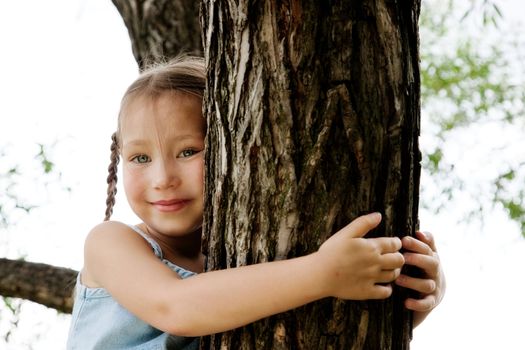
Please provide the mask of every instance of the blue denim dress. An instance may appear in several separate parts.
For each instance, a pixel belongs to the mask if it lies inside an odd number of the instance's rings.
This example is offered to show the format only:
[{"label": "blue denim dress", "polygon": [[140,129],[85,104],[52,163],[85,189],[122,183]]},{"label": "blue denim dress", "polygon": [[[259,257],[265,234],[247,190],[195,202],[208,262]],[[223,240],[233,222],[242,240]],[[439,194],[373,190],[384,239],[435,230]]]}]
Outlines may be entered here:
[{"label": "blue denim dress", "polygon": [[[74,304],[67,344],[67,350],[162,350],[166,349],[195,350],[199,348],[199,338],[180,337],[167,334],[145,323],[116,302],[104,288],[89,288],[81,284],[79,272],[76,283]],[[133,230],[142,236],[151,245],[156,256],[160,259],[169,267],[183,278],[192,277],[195,273],[184,269],[163,258],[162,250],[156,242],[135,226],[131,226]]]}]

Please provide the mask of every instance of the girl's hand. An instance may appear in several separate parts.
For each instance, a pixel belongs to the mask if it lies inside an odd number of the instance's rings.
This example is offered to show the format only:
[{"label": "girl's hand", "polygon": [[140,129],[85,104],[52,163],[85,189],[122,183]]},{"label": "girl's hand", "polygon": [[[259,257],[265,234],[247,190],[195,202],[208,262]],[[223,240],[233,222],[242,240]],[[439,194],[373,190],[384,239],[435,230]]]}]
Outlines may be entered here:
[{"label": "girl's hand", "polygon": [[321,246],[316,254],[319,256],[319,263],[324,272],[322,277],[326,287],[327,295],[347,299],[359,300],[370,299],[381,299],[389,297],[393,291],[389,283],[394,281],[400,274],[400,270],[404,263],[404,259],[399,250],[402,246],[399,237],[362,238],[380,223],[381,217],[380,213],[375,213],[359,217],[331,237]]},{"label": "girl's hand", "polygon": [[421,323],[426,317],[441,301],[444,295],[446,287],[446,283],[433,237],[431,233],[416,232],[416,238],[407,236],[402,239],[402,244],[406,252],[404,253],[405,263],[417,267],[423,272],[422,276],[418,278],[412,277],[402,274],[396,280],[397,285],[414,290],[420,293],[420,299],[409,298],[405,300],[405,307],[410,310],[414,311],[414,327]]}]

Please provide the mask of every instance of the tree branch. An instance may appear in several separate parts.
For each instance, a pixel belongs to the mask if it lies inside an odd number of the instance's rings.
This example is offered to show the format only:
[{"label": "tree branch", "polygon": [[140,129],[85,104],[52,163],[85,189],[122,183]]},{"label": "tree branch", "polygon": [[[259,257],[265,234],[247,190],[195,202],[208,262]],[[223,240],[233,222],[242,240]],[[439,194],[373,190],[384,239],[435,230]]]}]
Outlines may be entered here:
[{"label": "tree branch", "polygon": [[150,61],[160,59],[173,57],[182,52],[187,53],[202,55],[202,45],[200,25],[198,16],[200,1],[188,0],[158,0],[154,1],[142,0],[111,0],[121,15],[127,28],[131,41],[133,54],[141,69]]},{"label": "tree branch", "polygon": [[73,302],[73,290],[78,272],[71,269],[38,263],[0,258],[0,295],[7,297],[12,297],[26,299],[46,306],[57,310],[64,313],[71,313]]}]

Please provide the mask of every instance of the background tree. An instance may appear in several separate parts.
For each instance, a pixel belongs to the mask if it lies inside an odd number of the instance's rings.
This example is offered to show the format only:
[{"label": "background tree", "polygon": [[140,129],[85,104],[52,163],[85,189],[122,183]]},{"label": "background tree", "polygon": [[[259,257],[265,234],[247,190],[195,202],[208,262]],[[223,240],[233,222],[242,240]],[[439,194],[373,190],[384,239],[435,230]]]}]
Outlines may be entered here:
[{"label": "background tree", "polygon": [[150,61],[172,57],[182,52],[200,55],[202,54],[202,43],[199,19],[199,13],[200,1],[180,0],[159,0],[155,1],[135,0],[112,0],[122,17],[130,35],[133,54],[141,70]]}]

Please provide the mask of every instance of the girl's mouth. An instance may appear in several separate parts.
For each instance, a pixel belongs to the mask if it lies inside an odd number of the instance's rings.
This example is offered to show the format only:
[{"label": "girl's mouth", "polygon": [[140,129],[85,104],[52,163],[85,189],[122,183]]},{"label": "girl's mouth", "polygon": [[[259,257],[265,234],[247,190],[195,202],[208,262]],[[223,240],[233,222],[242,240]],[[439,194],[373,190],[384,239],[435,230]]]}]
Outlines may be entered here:
[{"label": "girl's mouth", "polygon": [[187,199],[175,199],[173,200],[161,200],[153,202],[152,201],[152,205],[160,211],[165,212],[175,212],[180,210],[187,206],[187,204],[191,201]]}]

